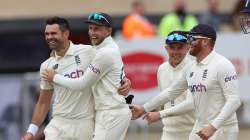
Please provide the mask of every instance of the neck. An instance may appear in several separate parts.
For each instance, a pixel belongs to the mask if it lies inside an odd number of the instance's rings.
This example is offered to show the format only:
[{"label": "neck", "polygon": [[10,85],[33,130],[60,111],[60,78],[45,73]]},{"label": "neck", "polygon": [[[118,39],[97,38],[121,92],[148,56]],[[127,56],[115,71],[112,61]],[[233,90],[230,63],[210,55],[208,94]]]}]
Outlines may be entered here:
[{"label": "neck", "polygon": [[61,49],[55,50],[57,55],[63,57],[67,51],[70,45],[70,43],[71,42],[67,41],[63,44],[63,47],[59,48]]},{"label": "neck", "polygon": [[200,52],[202,53],[199,53],[196,57],[196,61],[199,63],[205,58],[212,52],[212,49],[204,49],[204,50]]}]

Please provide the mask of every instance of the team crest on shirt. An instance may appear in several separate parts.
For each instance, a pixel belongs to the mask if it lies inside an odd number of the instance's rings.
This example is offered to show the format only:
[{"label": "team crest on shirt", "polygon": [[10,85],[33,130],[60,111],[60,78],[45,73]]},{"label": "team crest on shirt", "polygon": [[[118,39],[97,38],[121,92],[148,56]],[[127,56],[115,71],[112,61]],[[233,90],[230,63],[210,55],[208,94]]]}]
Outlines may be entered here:
[{"label": "team crest on shirt", "polygon": [[52,68],[55,70],[58,69],[59,64],[55,64]]},{"label": "team crest on shirt", "polygon": [[81,62],[79,55],[76,55],[75,58],[75,62],[78,66],[79,64],[80,66]]},{"label": "team crest on shirt", "polygon": [[192,76],[193,78],[194,72],[191,72],[189,75],[190,79]]},{"label": "team crest on shirt", "polygon": [[203,71],[202,80],[205,80],[206,79],[208,74],[208,70],[206,69]]}]

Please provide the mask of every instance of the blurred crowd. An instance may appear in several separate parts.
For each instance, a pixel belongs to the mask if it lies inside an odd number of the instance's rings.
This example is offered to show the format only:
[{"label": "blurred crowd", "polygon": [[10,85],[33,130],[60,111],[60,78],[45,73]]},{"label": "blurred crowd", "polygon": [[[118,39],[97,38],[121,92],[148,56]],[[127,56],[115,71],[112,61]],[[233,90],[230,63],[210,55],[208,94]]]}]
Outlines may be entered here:
[{"label": "blurred crowd", "polygon": [[[203,12],[198,15],[193,14],[188,12],[188,8],[185,0],[175,0],[174,5],[174,10],[168,13],[162,17],[158,25],[156,25],[146,17],[147,12],[146,7],[142,0],[135,0],[132,4],[132,9],[130,14],[126,16],[122,24],[122,35],[125,39],[129,40],[134,39],[148,38],[156,36],[167,36],[171,31],[176,30],[188,31],[192,28],[199,23],[203,23],[208,24],[215,28],[216,31],[223,31],[222,26],[226,24],[222,22],[225,18],[222,13],[219,12],[219,8],[220,2],[219,0],[206,0],[207,8]],[[229,15],[230,15],[228,21],[226,30],[236,31],[240,30],[239,20],[240,16],[239,11],[244,7],[245,0],[238,0],[232,11]]]}]

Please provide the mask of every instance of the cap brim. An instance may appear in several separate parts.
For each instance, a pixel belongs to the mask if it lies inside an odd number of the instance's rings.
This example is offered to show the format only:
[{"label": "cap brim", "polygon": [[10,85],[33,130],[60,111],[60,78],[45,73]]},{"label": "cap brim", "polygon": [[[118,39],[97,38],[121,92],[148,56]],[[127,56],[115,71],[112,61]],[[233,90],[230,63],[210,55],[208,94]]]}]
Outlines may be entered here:
[{"label": "cap brim", "polygon": [[244,8],[244,9],[239,12],[243,13],[250,13],[250,8]]},{"label": "cap brim", "polygon": [[182,44],[187,44],[185,42],[177,41],[170,41],[167,43],[165,43],[169,45],[170,44],[175,44],[173,43]]}]

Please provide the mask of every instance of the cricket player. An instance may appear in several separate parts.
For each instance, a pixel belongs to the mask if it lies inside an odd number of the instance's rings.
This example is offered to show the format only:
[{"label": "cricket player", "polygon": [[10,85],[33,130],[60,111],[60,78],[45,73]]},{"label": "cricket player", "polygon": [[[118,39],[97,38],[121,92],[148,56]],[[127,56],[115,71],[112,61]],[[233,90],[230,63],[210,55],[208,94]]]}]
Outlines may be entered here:
[{"label": "cricket player", "polygon": [[195,62],[189,65],[182,76],[168,88],[161,92],[159,96],[157,96],[142,106],[144,107],[135,106],[133,110],[133,117],[136,118],[147,112],[153,110],[161,105],[174,99],[187,89],[189,89],[192,93],[195,111],[196,121],[193,129],[189,137],[190,140],[224,140],[238,140],[238,123],[236,115],[236,111],[241,103],[238,93],[238,84],[236,71],[232,63],[223,56],[214,51],[214,46],[216,39],[216,32],[212,27],[203,24],[199,24],[192,29],[190,34],[192,34],[192,45],[189,53],[197,58]]},{"label": "cricket player", "polygon": [[120,86],[125,75],[124,72],[123,64],[119,48],[113,40],[111,36],[112,30],[112,21],[110,16],[104,13],[95,12],[89,15],[87,22],[88,23],[90,40],[92,44],[96,50],[96,54],[94,58],[82,77],[73,79],[69,77],[65,77],[60,73],[55,75],[55,71],[50,69],[44,74],[43,78],[49,81],[52,81],[56,84],[67,87],[71,89],[83,91],[91,86],[93,91],[95,106],[96,113],[95,120],[95,125],[94,140],[122,140],[125,138],[126,132],[130,122],[132,114],[130,110],[123,97],[117,93],[117,88]]},{"label": "cricket player", "polygon": [[[50,103],[53,95],[55,97],[52,108],[52,119],[46,127],[44,132],[46,140],[83,140],[92,140],[93,136],[94,128],[94,105],[92,92],[90,87],[84,90],[80,91],[75,91],[61,86],[56,84],[51,83],[41,80],[40,86],[41,90],[40,92],[40,96],[35,108],[32,120],[32,122],[29,127],[26,134],[23,136],[22,140],[32,140],[36,134],[39,127],[43,122],[48,111],[50,107]],[[54,55],[41,64],[40,74],[47,68],[52,68],[64,77],[77,78],[82,76],[89,65],[91,61],[95,55],[95,50],[89,45],[78,45],[74,44],[69,40],[70,28],[68,21],[65,19],[57,17],[53,17],[46,21],[45,34],[45,38],[47,42],[50,49],[55,52]],[[126,92],[126,88],[121,88],[122,92]],[[126,81],[124,86],[128,86]]]},{"label": "cricket player", "polygon": [[[187,54],[189,49],[188,39],[184,33],[176,31],[170,33],[167,37],[165,42],[166,44],[165,48],[166,48],[169,57],[168,61],[160,65],[158,70],[157,77],[159,89],[162,91],[170,86],[174,81],[180,77],[184,70],[186,66],[193,61]],[[190,92],[186,91],[175,99],[164,105],[164,110],[157,112],[150,112],[146,114],[145,118],[151,123],[157,121],[161,119],[164,125],[161,140],[187,140],[192,130],[194,123],[195,119],[193,110],[183,115],[171,117],[165,117],[164,111],[168,109],[177,105],[185,100],[187,95],[192,96]]]}]

